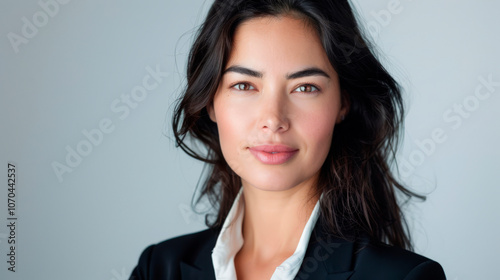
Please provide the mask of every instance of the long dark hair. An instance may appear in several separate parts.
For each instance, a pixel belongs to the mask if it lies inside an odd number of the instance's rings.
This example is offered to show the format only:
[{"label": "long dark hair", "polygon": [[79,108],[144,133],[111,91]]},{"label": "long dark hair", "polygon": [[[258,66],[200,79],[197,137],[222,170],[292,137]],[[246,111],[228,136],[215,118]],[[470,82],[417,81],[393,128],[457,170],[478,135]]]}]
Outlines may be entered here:
[{"label": "long dark hair", "polygon": [[[200,28],[189,55],[187,70],[187,86],[175,108],[172,124],[176,142],[187,154],[206,163],[209,169],[196,203],[206,196],[217,213],[214,220],[205,215],[205,222],[210,228],[220,229],[241,186],[241,180],[226,163],[220,147],[217,125],[210,120],[206,107],[210,105],[217,89],[232,48],[232,39],[237,26],[243,22],[255,17],[288,15],[300,18],[311,24],[317,31],[330,62],[338,74],[343,97],[349,104],[349,114],[335,129],[329,153],[321,169],[315,195],[323,193],[321,204],[321,218],[331,234],[349,239],[366,234],[373,240],[412,250],[407,224],[397,200],[397,190],[408,200],[412,197],[426,198],[412,192],[400,184],[390,169],[394,162],[404,111],[400,87],[374,55],[372,48],[361,32],[348,0],[216,0],[209,11],[206,19]],[[185,142],[189,139],[198,141],[206,150],[199,151]]]}]

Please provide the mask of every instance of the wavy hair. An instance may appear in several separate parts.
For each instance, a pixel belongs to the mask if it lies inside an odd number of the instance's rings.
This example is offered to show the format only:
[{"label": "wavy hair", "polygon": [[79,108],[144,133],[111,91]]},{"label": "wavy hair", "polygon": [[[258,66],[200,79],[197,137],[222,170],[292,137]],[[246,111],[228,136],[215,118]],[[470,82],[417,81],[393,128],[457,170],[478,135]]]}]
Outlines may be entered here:
[{"label": "wavy hair", "polygon": [[[394,162],[404,115],[404,108],[400,86],[382,65],[374,54],[373,48],[360,30],[350,3],[346,0],[216,0],[212,5],[204,22],[199,29],[189,55],[187,69],[187,85],[175,107],[172,123],[176,144],[192,157],[205,162],[209,173],[204,177],[197,204],[203,197],[207,197],[216,213],[211,220],[209,213],[205,217],[205,223],[211,228],[220,229],[241,186],[241,180],[225,161],[220,146],[217,125],[210,120],[206,107],[212,103],[233,45],[233,36],[238,25],[252,18],[268,16],[293,16],[304,20],[317,31],[330,62],[338,74],[343,98],[349,102],[349,112],[344,121],[336,126],[328,156],[321,168],[315,194],[324,194],[320,204],[321,218],[330,233],[337,236],[350,239],[362,235],[368,235],[371,240],[385,243],[407,249],[413,249],[406,222],[397,198],[398,192],[408,199],[412,197],[426,198],[404,187],[390,169]],[[194,140],[207,149],[202,153],[187,143],[188,139]]]}]

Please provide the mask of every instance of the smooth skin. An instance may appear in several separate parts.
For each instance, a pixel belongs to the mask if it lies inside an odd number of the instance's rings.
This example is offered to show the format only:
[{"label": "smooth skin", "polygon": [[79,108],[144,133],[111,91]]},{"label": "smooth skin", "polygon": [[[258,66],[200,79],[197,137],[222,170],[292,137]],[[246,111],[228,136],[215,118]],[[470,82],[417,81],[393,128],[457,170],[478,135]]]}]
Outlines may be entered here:
[{"label": "smooth skin", "polygon": [[[317,32],[302,20],[291,16],[267,17],[250,19],[241,24],[235,32],[233,48],[212,104],[207,108],[211,119],[217,123],[221,147],[225,160],[242,181],[245,212],[243,228],[244,245],[235,257],[234,261],[238,279],[270,279],[277,266],[294,253],[305,225],[319,197],[312,196],[320,170],[327,156],[331,144],[334,127],[347,112],[348,107],[342,100],[338,77],[322,46]],[[249,151],[250,147],[279,144],[298,149],[297,153],[285,163],[273,165],[262,163]]]}]

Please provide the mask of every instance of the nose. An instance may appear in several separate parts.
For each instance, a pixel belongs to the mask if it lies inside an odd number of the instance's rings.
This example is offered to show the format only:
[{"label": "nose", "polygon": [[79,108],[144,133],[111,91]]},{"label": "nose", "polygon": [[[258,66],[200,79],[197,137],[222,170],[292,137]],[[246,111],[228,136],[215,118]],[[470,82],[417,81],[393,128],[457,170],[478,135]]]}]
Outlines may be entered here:
[{"label": "nose", "polygon": [[288,110],[287,98],[286,94],[278,92],[272,92],[274,93],[264,94],[259,105],[260,109],[260,120],[259,124],[261,129],[266,131],[273,132],[283,132],[289,130],[290,123],[287,112]]}]

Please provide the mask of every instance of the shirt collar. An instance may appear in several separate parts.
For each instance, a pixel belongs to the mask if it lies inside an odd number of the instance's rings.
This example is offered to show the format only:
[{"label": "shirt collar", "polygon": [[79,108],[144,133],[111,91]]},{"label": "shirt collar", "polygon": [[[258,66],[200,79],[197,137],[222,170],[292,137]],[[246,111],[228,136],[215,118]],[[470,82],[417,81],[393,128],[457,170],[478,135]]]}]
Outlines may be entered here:
[{"label": "shirt collar", "polygon": [[[244,199],[241,199],[243,192],[243,187],[241,187],[224,222],[223,226],[212,251],[212,260],[216,277],[217,280],[236,279],[236,273],[234,263],[234,257],[243,245],[242,225],[244,214]],[[304,228],[297,247],[294,253],[279,266],[276,269],[270,280],[278,280],[293,279],[298,272],[301,264],[304,258],[311,234],[319,216],[319,209],[320,201],[323,195],[321,195],[314,208]]]}]

